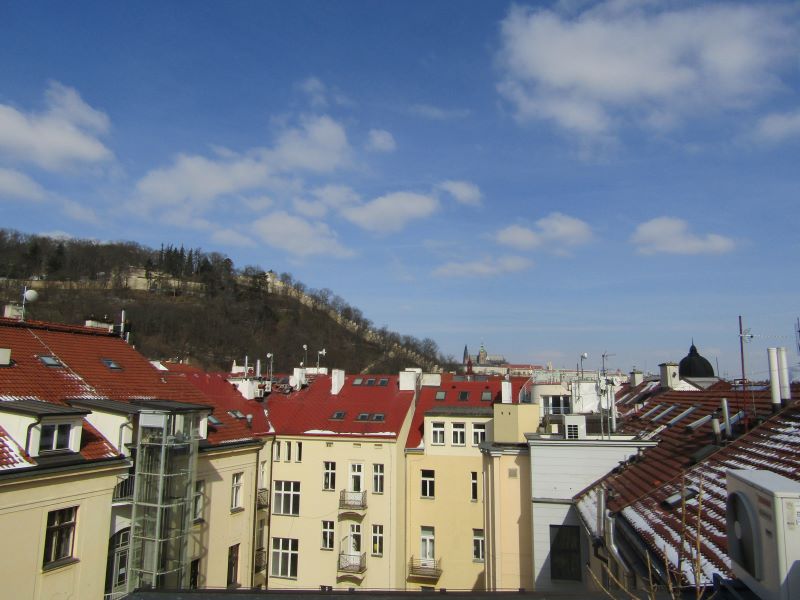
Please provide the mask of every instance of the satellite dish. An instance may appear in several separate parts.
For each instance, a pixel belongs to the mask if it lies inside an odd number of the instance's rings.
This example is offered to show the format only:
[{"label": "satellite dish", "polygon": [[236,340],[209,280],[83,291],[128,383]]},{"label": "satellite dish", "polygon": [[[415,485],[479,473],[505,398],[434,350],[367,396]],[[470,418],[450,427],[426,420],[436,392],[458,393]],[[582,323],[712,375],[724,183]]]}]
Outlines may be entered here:
[{"label": "satellite dish", "polygon": [[33,289],[27,289],[24,293],[24,298],[26,302],[34,302],[38,299],[39,295],[37,291]]}]

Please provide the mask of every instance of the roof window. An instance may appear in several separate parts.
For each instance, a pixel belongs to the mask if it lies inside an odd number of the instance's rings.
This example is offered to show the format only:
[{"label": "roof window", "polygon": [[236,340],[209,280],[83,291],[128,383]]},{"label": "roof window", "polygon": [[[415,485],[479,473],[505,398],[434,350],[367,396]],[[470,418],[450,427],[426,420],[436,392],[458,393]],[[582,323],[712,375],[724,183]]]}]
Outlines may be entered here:
[{"label": "roof window", "polygon": [[356,419],[358,421],[365,421],[369,420],[369,413],[359,413]]},{"label": "roof window", "polygon": [[441,391],[437,391],[435,396],[435,400],[440,401],[442,401],[446,399],[446,391],[440,390]]},{"label": "roof window", "polygon": [[382,387],[384,387],[388,386],[388,378],[381,378],[379,381],[378,385]]},{"label": "roof window", "polygon": [[486,390],[482,392],[481,397],[481,401],[491,401],[492,399],[492,392],[487,390]]},{"label": "roof window", "polygon": [[222,425],[222,422],[216,417],[210,414],[207,418],[209,424],[216,426]]},{"label": "roof window", "polygon": [[335,411],[331,417],[331,420],[343,420],[347,412],[343,411]]},{"label": "roof window", "polygon": [[665,508],[672,509],[682,504],[682,502],[687,501],[699,495],[698,489],[691,487],[687,487],[666,498],[662,502],[662,504]]},{"label": "roof window", "polygon": [[367,378],[366,385],[369,386],[374,386],[375,384],[375,379],[373,378],[369,378],[368,380]]},{"label": "roof window", "polygon": [[372,415],[372,421],[376,421],[381,422],[385,420],[385,416],[384,413],[376,413]]},{"label": "roof window", "polygon": [[55,368],[59,368],[64,366],[62,362],[54,356],[46,355],[41,355],[37,358],[39,358],[40,362],[46,366]]},{"label": "roof window", "polygon": [[353,380],[352,385],[357,386],[358,386],[362,385],[363,381],[363,378],[359,377]]},{"label": "roof window", "polygon": [[459,401],[465,401],[469,400],[470,396],[470,392],[465,390],[463,390],[459,392],[459,398],[458,396]]},{"label": "roof window", "polygon": [[241,411],[237,410],[232,410],[228,411],[228,414],[237,419],[245,419],[245,416]]},{"label": "roof window", "polygon": [[112,359],[108,358],[101,358],[101,362],[108,368],[112,370],[122,370],[122,368],[117,362]]}]

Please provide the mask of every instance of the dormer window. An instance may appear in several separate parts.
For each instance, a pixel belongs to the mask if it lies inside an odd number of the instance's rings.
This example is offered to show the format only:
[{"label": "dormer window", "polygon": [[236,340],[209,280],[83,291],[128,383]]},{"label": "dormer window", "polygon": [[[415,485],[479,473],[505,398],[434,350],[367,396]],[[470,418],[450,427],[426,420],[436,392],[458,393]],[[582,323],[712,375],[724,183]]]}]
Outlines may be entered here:
[{"label": "dormer window", "polygon": [[62,362],[54,356],[48,355],[40,355],[38,358],[45,366],[55,368],[59,368],[64,366]]},{"label": "dormer window", "polygon": [[39,448],[39,453],[70,449],[70,441],[71,425],[68,423],[63,423],[59,424],[46,424],[42,426],[41,430]]}]

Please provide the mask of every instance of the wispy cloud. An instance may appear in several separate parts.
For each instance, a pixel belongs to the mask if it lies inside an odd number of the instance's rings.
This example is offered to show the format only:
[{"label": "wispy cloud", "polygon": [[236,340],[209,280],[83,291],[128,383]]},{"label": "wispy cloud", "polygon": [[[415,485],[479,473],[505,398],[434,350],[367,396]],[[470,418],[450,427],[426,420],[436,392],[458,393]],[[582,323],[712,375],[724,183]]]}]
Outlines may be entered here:
[{"label": "wispy cloud", "polygon": [[427,104],[416,104],[411,106],[409,110],[411,114],[428,119],[441,121],[458,119],[462,119],[467,117],[471,114],[470,110],[462,108],[445,108]]},{"label": "wispy cloud", "polygon": [[691,233],[687,222],[679,218],[662,216],[638,225],[630,241],[636,246],[639,253],[646,254],[666,253],[671,254],[720,254],[732,251],[735,246],[733,239],[715,233],[699,234]]},{"label": "wispy cloud", "polygon": [[478,186],[473,183],[466,181],[448,180],[438,184],[437,187],[447,192],[457,201],[462,204],[474,206],[481,205],[482,194]]},{"label": "wispy cloud", "polygon": [[351,151],[344,126],[329,116],[322,116],[302,119],[300,127],[290,129],[281,134],[274,150],[267,153],[267,159],[281,169],[289,170],[298,169],[322,173],[328,173],[349,163]]},{"label": "wispy cloud", "polygon": [[19,200],[29,200],[38,201],[44,199],[46,194],[44,189],[36,182],[25,174],[15,170],[0,167],[0,200],[8,198]]},{"label": "wispy cloud", "polygon": [[331,256],[339,258],[346,258],[354,255],[353,251],[343,246],[338,240],[335,233],[325,223],[313,222],[293,216],[283,211],[278,211],[256,221],[253,225],[253,230],[260,239],[269,245],[299,257],[307,257],[316,255]]},{"label": "wispy cloud", "polygon": [[585,135],[601,135],[614,129],[619,122],[631,122],[646,127],[668,128],[699,112],[742,108],[750,105],[776,88],[784,61],[796,53],[798,40],[773,6],[740,4],[674,8],[669,4],[658,4],[607,2],[568,16],[552,11],[513,6],[502,23],[502,49],[499,56],[504,75],[497,89],[512,103],[520,119],[547,119],[567,130]]},{"label": "wispy cloud", "polygon": [[366,147],[368,151],[379,152],[393,152],[396,148],[396,143],[394,137],[389,131],[378,129],[371,129],[368,135],[368,139]]},{"label": "wispy cloud", "polygon": [[388,233],[400,231],[412,220],[425,218],[433,214],[439,207],[439,202],[435,197],[406,191],[399,191],[387,194],[365,203],[348,207],[342,210],[342,215],[351,222],[366,230],[377,233]]},{"label": "wispy cloud", "polygon": [[495,233],[495,241],[500,244],[512,247],[518,250],[529,250],[544,247],[550,252],[561,254],[565,253],[572,248],[589,243],[593,238],[591,227],[584,221],[558,212],[554,212],[536,221],[536,228],[530,228],[517,225],[511,225]]},{"label": "wispy cloud", "polygon": [[46,111],[39,113],[24,113],[9,105],[0,104],[0,154],[15,162],[27,162],[47,170],[56,171],[78,164],[99,163],[113,158],[113,153],[99,140],[99,136],[108,132],[110,125],[109,116],[85,103],[76,90],[56,82],[51,82],[45,94]]},{"label": "wispy cloud", "polygon": [[775,113],[764,116],[758,122],[756,127],[755,136],[758,140],[773,143],[778,143],[793,138],[800,137],[800,109],[795,111],[784,113]]},{"label": "wispy cloud", "polygon": [[526,258],[518,256],[505,256],[497,258],[485,258],[469,261],[455,262],[448,262],[436,268],[433,272],[434,276],[453,278],[490,277],[521,271],[533,267],[533,262]]},{"label": "wispy cloud", "polygon": [[252,239],[239,231],[229,228],[224,228],[215,231],[212,233],[211,238],[214,242],[229,246],[248,247],[255,247],[256,245]]}]

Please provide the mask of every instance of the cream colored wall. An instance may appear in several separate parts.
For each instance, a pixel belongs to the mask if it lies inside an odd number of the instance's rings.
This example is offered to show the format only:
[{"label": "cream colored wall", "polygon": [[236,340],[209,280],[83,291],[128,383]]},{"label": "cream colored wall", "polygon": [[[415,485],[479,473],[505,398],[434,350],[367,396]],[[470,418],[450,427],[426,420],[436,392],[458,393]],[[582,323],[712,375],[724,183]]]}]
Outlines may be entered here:
[{"label": "cream colored wall", "polygon": [[[398,450],[396,442],[371,438],[307,437],[278,436],[275,442],[281,444],[281,460],[272,464],[271,501],[274,505],[274,481],[300,481],[300,506],[299,517],[272,513],[267,549],[271,568],[272,537],[298,539],[299,557],[297,579],[268,576],[268,588],[273,589],[318,589],[320,585],[338,587],[391,588],[397,585],[396,537],[401,534],[402,484],[398,475],[402,473],[402,465],[398,471]],[[367,570],[361,575],[342,575],[337,572],[339,551],[344,550],[350,523],[361,523],[362,551],[366,553]],[[367,509],[356,513],[339,512],[339,492],[349,487],[350,466],[353,462],[363,464],[363,489],[367,489]],[[372,524],[384,525],[384,556],[372,556]],[[323,461],[336,462],[336,488],[332,491],[323,490]],[[322,520],[334,521],[335,541],[333,550],[322,550]],[[372,463],[384,464],[384,494],[373,493]],[[286,461],[286,442],[293,442],[292,462]],[[296,443],[303,442],[302,462],[296,462]]]},{"label": "cream colored wall", "polygon": [[498,403],[493,405],[494,411],[494,434],[493,441],[500,443],[525,443],[525,434],[537,430],[540,422],[540,407],[536,404],[506,404]]},{"label": "cream colored wall", "polygon": [[124,445],[132,442],[133,432],[133,424],[129,422],[127,415],[121,415],[116,413],[106,412],[93,408],[91,413],[85,416],[86,420],[102,433],[111,444],[115,447],[118,452],[128,455],[129,451]]},{"label": "cream colored wall", "polygon": [[[0,596],[10,599],[61,600],[102,600],[104,591],[112,494],[118,476],[127,472],[127,466],[117,465],[77,472],[35,476],[18,480],[0,479],[0,530],[5,550],[0,561]],[[48,511],[78,506],[73,555],[78,561],[45,572],[42,568]]]},{"label": "cream colored wall", "polygon": [[[190,531],[188,561],[201,558],[199,587],[225,587],[227,582],[228,551],[230,546],[239,544],[239,582],[242,587],[250,587],[253,582],[253,551],[258,465],[260,455],[268,457],[268,453],[260,447],[249,446],[224,450],[217,449],[199,454],[196,479],[205,481],[205,492],[203,521],[194,523]],[[232,476],[239,472],[243,472],[242,510],[231,511]]]},{"label": "cream colored wall", "polygon": [[487,578],[490,589],[496,590],[533,589],[532,566],[530,459],[527,450],[503,452],[498,451],[485,458],[487,500],[486,504],[487,538]]}]

